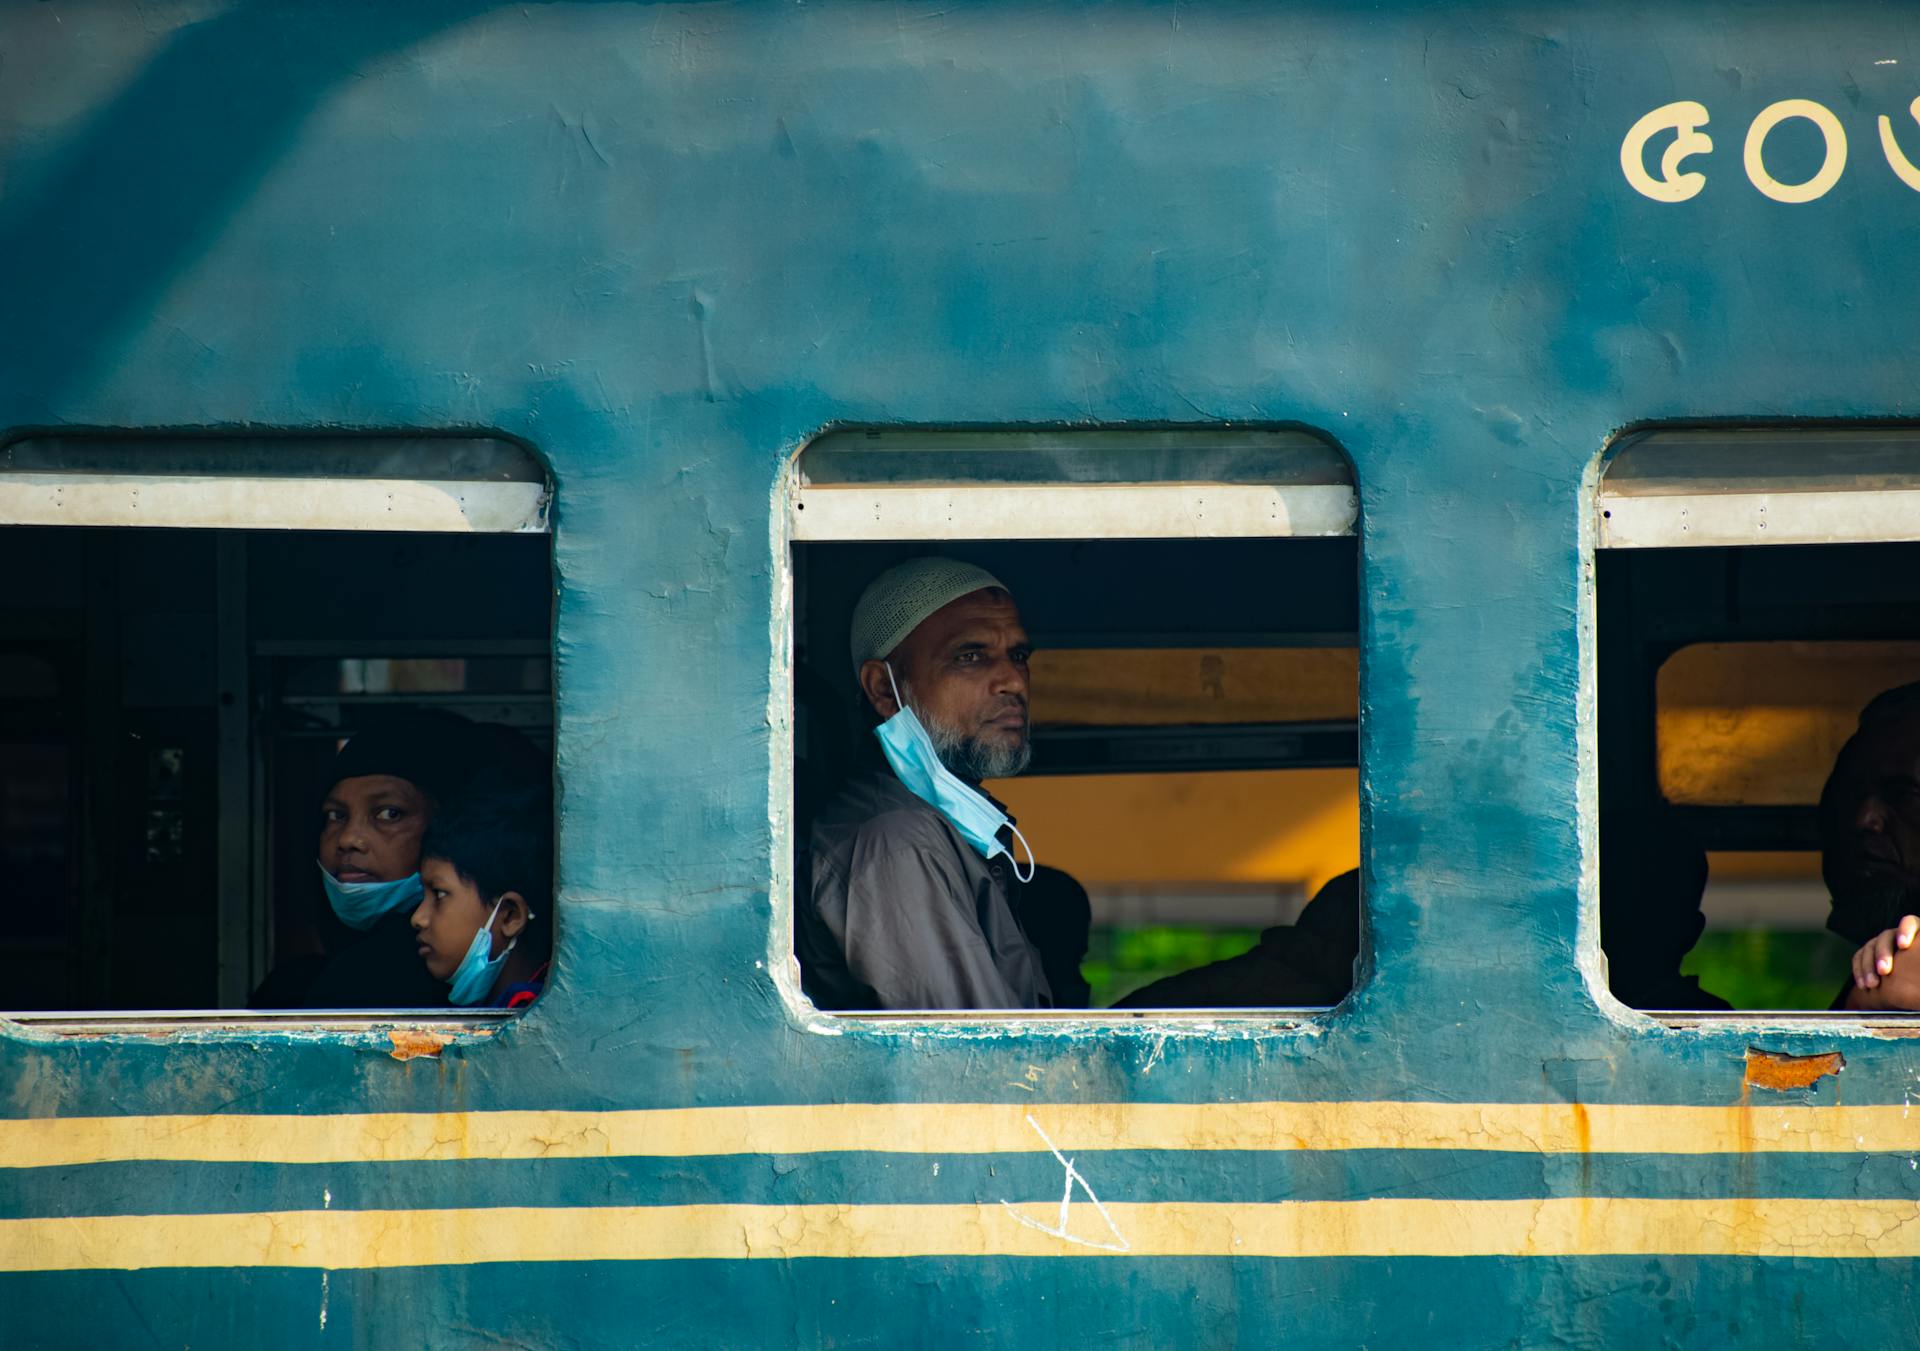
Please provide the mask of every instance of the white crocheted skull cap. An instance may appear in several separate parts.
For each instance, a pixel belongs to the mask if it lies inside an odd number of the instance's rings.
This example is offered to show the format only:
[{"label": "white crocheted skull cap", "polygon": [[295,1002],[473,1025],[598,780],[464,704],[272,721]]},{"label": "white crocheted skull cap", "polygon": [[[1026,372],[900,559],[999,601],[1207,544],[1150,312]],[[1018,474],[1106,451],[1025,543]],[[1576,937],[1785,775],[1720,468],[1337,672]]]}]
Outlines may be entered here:
[{"label": "white crocheted skull cap", "polygon": [[934,556],[911,559],[882,573],[867,586],[854,608],[851,624],[851,654],[856,672],[864,661],[887,658],[924,620],[952,601],[983,588],[1005,588],[999,580],[980,567],[951,558]]}]

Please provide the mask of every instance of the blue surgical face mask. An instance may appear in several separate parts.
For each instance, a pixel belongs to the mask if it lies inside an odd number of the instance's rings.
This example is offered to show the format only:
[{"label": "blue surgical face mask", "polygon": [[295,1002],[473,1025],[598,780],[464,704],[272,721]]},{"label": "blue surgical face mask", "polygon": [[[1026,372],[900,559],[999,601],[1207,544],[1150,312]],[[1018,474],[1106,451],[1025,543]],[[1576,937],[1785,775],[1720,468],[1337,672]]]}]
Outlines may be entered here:
[{"label": "blue surgical face mask", "polygon": [[387,915],[403,908],[416,906],[423,895],[422,881],[417,871],[399,879],[381,882],[341,882],[319,864],[328,900],[336,916],[349,927],[361,931],[369,930]]},{"label": "blue surgical face mask", "polygon": [[[1032,881],[1033,857],[1031,848],[1010,821],[990,800],[951,772],[941,760],[929,733],[901,697],[889,663],[887,669],[898,711],[875,729],[884,754],[898,779],[912,793],[941,812],[966,841],[988,860],[999,854],[1007,855],[1020,882]],[[1028,854],[1027,870],[1022,874],[1018,860],[997,834],[1005,826]]]},{"label": "blue surgical face mask", "polygon": [[497,901],[486,922],[474,936],[466,953],[450,978],[449,1001],[458,1006],[471,1006],[481,1003],[490,993],[500,971],[517,942],[516,936],[497,957],[490,957],[493,937],[491,927],[499,912],[501,901]]}]

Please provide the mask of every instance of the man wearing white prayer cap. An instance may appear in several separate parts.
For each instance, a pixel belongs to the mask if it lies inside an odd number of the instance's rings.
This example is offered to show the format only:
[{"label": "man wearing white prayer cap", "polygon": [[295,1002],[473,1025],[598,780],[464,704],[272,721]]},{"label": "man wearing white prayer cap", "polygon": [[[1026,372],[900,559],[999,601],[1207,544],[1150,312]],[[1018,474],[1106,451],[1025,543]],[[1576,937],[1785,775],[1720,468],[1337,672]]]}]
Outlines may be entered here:
[{"label": "man wearing white prayer cap", "polygon": [[871,582],[853,610],[851,656],[860,691],[875,715],[887,767],[857,773],[815,819],[810,837],[811,895],[800,904],[795,936],[805,991],[818,1007],[832,1009],[1010,1009],[1048,1007],[1053,1002],[1039,955],[1017,922],[1021,867],[1031,876],[1031,860],[1003,808],[981,789],[982,781],[1019,774],[1029,760],[1028,639],[1010,593],[995,577],[975,565],[945,557],[921,557],[889,569]]}]

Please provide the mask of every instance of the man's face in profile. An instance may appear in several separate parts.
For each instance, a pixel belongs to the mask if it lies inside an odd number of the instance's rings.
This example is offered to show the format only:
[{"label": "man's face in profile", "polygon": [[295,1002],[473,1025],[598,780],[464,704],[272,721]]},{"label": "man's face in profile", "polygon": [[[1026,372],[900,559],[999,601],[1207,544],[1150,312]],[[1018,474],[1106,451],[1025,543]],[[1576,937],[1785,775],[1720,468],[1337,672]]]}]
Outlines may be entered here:
[{"label": "man's face in profile", "polygon": [[1819,809],[1823,875],[1835,900],[1920,891],[1920,711],[1890,715],[1861,728],[1843,748],[1823,792]]},{"label": "man's face in profile", "polygon": [[[966,594],[928,616],[895,651],[891,661],[903,694],[927,730],[948,769],[966,780],[979,781],[1019,774],[1030,759],[1028,639],[1015,604],[1007,592],[989,589]],[[875,684],[863,670],[863,684],[883,717],[894,711],[891,697],[875,698]],[[887,691],[881,672],[878,689]]]}]

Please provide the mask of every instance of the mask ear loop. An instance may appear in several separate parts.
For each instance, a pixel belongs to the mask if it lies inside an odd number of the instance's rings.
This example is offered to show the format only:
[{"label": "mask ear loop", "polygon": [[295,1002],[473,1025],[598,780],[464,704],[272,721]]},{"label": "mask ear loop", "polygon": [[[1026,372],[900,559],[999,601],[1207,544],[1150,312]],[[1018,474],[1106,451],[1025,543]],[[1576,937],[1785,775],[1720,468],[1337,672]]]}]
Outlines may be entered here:
[{"label": "mask ear loop", "polygon": [[1014,838],[1025,851],[1027,855],[1027,870],[1023,875],[1020,871],[1019,857],[1009,850],[1009,856],[1016,878],[1023,884],[1030,883],[1035,875],[1036,863],[1035,857],[1030,845],[1012,822],[1008,822],[1007,827]]},{"label": "mask ear loop", "polygon": [[[504,902],[504,894],[496,903],[483,928],[489,934],[488,956],[486,960],[490,962],[503,959],[511,952],[517,943],[517,935],[509,940],[507,948],[501,952],[499,958],[492,957],[492,942],[494,937],[492,927]],[[529,921],[533,917],[529,911]]]},{"label": "mask ear loop", "polygon": [[906,707],[902,699],[889,662],[883,661],[883,665],[887,672],[892,693],[896,703],[897,711]]}]

